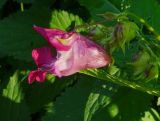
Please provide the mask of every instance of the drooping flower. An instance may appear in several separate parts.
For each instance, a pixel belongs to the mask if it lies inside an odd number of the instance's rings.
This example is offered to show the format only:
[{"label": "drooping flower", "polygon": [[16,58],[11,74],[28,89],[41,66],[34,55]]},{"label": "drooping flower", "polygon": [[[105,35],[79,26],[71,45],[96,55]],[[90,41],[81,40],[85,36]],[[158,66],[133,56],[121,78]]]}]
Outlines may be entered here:
[{"label": "drooping flower", "polygon": [[39,33],[50,43],[52,47],[56,48],[57,54],[56,56],[53,55],[50,48],[48,47],[33,49],[32,54],[32,56],[38,68],[39,69],[30,72],[28,79],[29,83],[31,83],[35,80],[42,82],[46,79],[45,78],[46,73],[50,73],[55,75],[59,77],[71,75],[83,69],[90,68],[97,68],[106,66],[110,62],[110,58],[108,54],[106,53],[104,49],[92,41],[76,32],[65,32],[61,30],[55,29],[49,29],[36,26],[32,27]]}]

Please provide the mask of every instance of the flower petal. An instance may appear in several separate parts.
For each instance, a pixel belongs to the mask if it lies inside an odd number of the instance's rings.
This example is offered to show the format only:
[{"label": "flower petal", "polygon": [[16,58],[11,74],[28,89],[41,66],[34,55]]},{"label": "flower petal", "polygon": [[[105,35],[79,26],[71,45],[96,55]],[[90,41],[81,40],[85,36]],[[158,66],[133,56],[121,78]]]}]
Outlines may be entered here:
[{"label": "flower petal", "polygon": [[107,65],[110,61],[110,59],[108,55],[104,50],[104,49],[99,46],[98,45],[94,43],[90,40],[83,36],[78,34],[76,34],[77,38],[72,45],[71,49],[67,51],[58,51],[58,55],[59,55],[55,63],[55,74],[61,77],[62,76],[66,76],[71,75],[81,70],[81,69],[92,68],[99,68]]},{"label": "flower petal", "polygon": [[86,69],[87,68],[98,68],[103,67],[110,63],[110,59],[108,55],[106,54],[105,53],[103,50],[99,50],[98,48],[93,48],[95,47],[87,49],[86,57],[87,56],[88,56],[87,61]]},{"label": "flower petal", "polygon": [[49,29],[36,26],[33,26],[34,31],[35,30],[40,34],[54,47],[59,50],[61,50],[65,51],[69,49],[71,47],[68,45],[63,44],[63,39],[68,38],[70,35],[65,32],[61,30],[55,29]]},{"label": "flower petal", "polygon": [[[83,59],[83,55],[81,56],[82,53],[84,53],[85,50],[81,49],[83,50],[76,50],[77,48],[75,47],[74,49],[74,47],[69,50],[70,51],[59,52],[60,55],[59,58],[58,57],[55,63],[55,74],[60,77],[62,76],[66,76],[71,75],[77,72],[84,67],[86,63],[85,62],[84,57]],[[83,60],[83,63],[82,61]]]},{"label": "flower petal", "polygon": [[44,82],[46,74],[47,73],[40,70],[34,70],[36,71],[32,71],[29,73],[28,80],[29,84],[32,84],[35,80],[39,82]]},{"label": "flower petal", "polygon": [[57,49],[57,55],[55,59],[52,55],[50,48],[46,47],[35,49],[32,52],[32,56],[35,61],[36,65],[38,66],[38,70],[30,72],[30,74],[28,78],[29,82],[30,83],[31,83],[35,80],[39,81],[43,81],[47,72],[48,72],[60,77],[65,76],[71,75],[83,69],[90,68],[98,68],[103,67],[110,63],[110,58],[103,48],[98,45],[86,37],[74,32],[67,32],[69,33],[60,30],[54,29],[41,28],[41,27],[34,26],[34,29],[42,35],[51,45]]},{"label": "flower petal", "polygon": [[32,52],[32,56],[37,66],[40,67],[45,64],[48,63],[52,63],[50,62],[54,60],[54,58],[52,56],[50,48],[46,47],[44,47],[42,48],[33,49]]}]

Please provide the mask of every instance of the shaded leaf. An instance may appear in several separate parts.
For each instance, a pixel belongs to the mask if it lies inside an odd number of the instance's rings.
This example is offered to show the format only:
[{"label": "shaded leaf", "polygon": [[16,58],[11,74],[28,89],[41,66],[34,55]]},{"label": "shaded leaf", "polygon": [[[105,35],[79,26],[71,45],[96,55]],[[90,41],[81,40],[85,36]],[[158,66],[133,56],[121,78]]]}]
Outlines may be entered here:
[{"label": "shaded leaf", "polygon": [[29,112],[28,113],[28,108],[25,103],[23,99],[24,95],[22,92],[22,89],[20,84],[21,82],[19,80],[19,73],[17,72],[15,72],[13,76],[10,79],[7,85],[6,89],[4,89],[2,95],[0,97],[0,104],[1,110],[0,117],[0,121],[30,121]]},{"label": "shaded leaf", "polygon": [[[85,76],[81,76],[79,79],[78,83],[73,87],[66,90],[66,92],[58,98],[52,108],[52,111],[50,111],[44,116],[43,121],[53,121],[51,120],[58,121],[81,121],[85,120],[86,121],[90,121],[91,118],[98,109],[102,106],[107,105],[110,101],[110,96],[112,96],[112,89],[110,92],[108,89],[109,86],[105,83],[100,82],[94,78],[89,77]],[[104,88],[105,86],[106,88],[106,89]],[[93,101],[91,100],[94,99]],[[97,96],[98,94],[98,98]],[[86,103],[87,101],[87,105]],[[63,113],[63,117],[62,115]]]},{"label": "shaded leaf", "polygon": [[[145,20],[158,31],[160,32],[160,28],[157,25],[159,24],[160,16],[159,12],[160,10],[160,6],[157,2],[157,0],[143,0],[137,1],[131,0],[133,1],[129,1],[128,4],[130,4],[130,8],[128,8],[128,10],[143,18]],[[145,7],[144,5],[145,2]],[[142,9],[143,7],[143,11]]]},{"label": "shaded leaf", "polygon": [[[121,87],[116,94],[112,99],[111,103],[104,108],[100,111],[94,116],[92,121],[98,121],[96,120],[101,119],[101,121],[107,121],[105,120],[114,121],[140,121],[140,120],[144,115],[146,111],[150,109],[150,104],[153,97],[150,95],[132,89]],[[148,120],[143,120],[146,121]],[[150,121],[149,119],[148,121]]]},{"label": "shaded leaf", "polygon": [[74,82],[74,81],[73,77],[65,77],[67,78],[57,79],[53,78],[45,79],[47,80],[43,83],[33,83],[32,85],[28,85],[27,89],[26,90],[26,97],[25,95],[26,101],[27,103],[30,108],[30,111],[33,113],[38,112],[38,111],[43,109],[45,105],[54,100],[55,100],[55,98],[59,95],[60,95],[63,90]]},{"label": "shaded leaf", "polygon": [[[7,56],[11,56],[17,59],[23,60],[26,61],[30,61],[31,59],[31,52],[32,48],[37,47],[38,47],[43,44],[44,46],[45,41],[36,34],[32,29],[33,24],[35,24],[43,26],[45,25],[46,27],[49,22],[50,12],[47,8],[41,7],[42,8],[35,7],[23,12],[19,12],[10,16],[10,17],[4,19],[0,21],[0,28],[1,26],[0,33],[1,40],[0,43],[0,57]],[[44,19],[39,19],[39,18],[43,18]],[[44,13],[46,14],[41,14]],[[41,12],[40,10],[41,8]]]},{"label": "shaded leaf", "polygon": [[[77,16],[75,16],[64,11],[60,11],[60,12],[57,11],[53,12],[52,19],[51,21],[50,18],[50,10],[44,7],[32,7],[32,8],[24,12],[19,12],[1,21],[0,22],[1,29],[0,30],[1,41],[0,42],[0,55],[1,57],[6,56],[12,56],[17,59],[28,61],[32,60],[31,59],[31,52],[32,48],[38,47],[45,44],[45,40],[42,40],[42,37],[41,37],[32,30],[32,26],[35,24],[41,26],[47,27],[50,20],[50,25],[52,28],[67,29],[67,27],[69,27],[72,21],[76,21],[76,25],[78,25],[82,23],[82,20]],[[41,9],[41,11],[38,10]],[[46,14],[41,14],[44,13]],[[39,19],[42,18],[44,19]],[[34,13],[34,17],[33,15]]]},{"label": "shaded leaf", "polygon": [[99,17],[96,15],[104,13],[107,11],[110,11],[114,12],[119,13],[119,10],[112,4],[107,0],[98,0],[93,2],[92,0],[79,0],[80,4],[86,7],[90,12],[92,16],[95,20],[99,20]]},{"label": "shaded leaf", "polygon": [[92,118],[97,111],[103,108],[108,105],[111,101],[111,98],[114,93],[115,95],[115,93],[117,90],[117,88],[113,86],[114,85],[108,83],[107,85],[101,85],[101,83],[97,82],[99,83],[95,83],[95,87],[93,87],[92,91],[89,96],[88,98],[88,102],[87,100],[84,116],[84,121],[91,121]]},{"label": "shaded leaf", "polygon": [[[156,26],[159,24],[160,16],[159,12],[160,10],[160,6],[157,0],[141,0],[137,1],[133,0],[118,0],[120,1],[114,0],[109,0],[112,4],[116,5],[116,7],[120,9],[121,8],[123,10],[132,12],[136,15],[140,17],[142,19],[137,20],[140,21],[138,22],[142,21],[143,18],[144,20],[144,21],[148,22],[152,27],[153,25],[153,29],[154,27],[156,31],[160,32],[160,30],[159,26]],[[145,6],[144,4],[145,2]],[[135,19],[137,19],[136,17]]]}]

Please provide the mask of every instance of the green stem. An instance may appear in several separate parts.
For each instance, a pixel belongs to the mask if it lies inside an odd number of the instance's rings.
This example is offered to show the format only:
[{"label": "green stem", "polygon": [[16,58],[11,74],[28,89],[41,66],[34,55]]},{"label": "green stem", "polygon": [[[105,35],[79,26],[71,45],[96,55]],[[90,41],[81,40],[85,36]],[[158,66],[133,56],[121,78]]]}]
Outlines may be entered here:
[{"label": "green stem", "polygon": [[94,22],[96,23],[85,24],[79,25],[74,27],[74,29],[75,31],[82,28],[87,28],[87,29],[91,27],[92,26],[97,26],[106,22],[108,20],[103,20],[105,21]]},{"label": "green stem", "polygon": [[20,4],[21,10],[21,12],[24,12],[24,5],[22,1]]},{"label": "green stem", "polygon": [[107,81],[109,81],[122,86],[126,86],[137,90],[145,92],[149,94],[155,95],[156,96],[160,96],[160,90],[159,90],[156,88],[152,87],[148,87],[142,83],[138,83],[131,81],[121,79],[118,77],[113,76],[104,71],[99,69],[98,71],[95,69],[90,69],[86,70],[83,70],[79,72],[96,78]]},{"label": "green stem", "polygon": [[150,25],[142,18],[138,16],[133,13],[129,12],[126,12],[125,14],[134,18],[140,22],[145,26],[146,26],[149,31],[154,35],[156,40],[160,41],[160,34]]}]

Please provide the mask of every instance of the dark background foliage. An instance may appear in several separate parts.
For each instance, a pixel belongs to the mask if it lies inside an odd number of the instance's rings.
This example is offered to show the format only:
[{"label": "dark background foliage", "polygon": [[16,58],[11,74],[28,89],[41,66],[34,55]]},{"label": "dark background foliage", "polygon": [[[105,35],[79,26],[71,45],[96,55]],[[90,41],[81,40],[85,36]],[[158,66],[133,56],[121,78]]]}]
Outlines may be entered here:
[{"label": "dark background foliage", "polygon": [[[0,0],[0,121],[160,121],[160,107],[159,109],[160,102],[159,98],[160,94],[160,88],[157,83],[144,83],[138,82],[134,83],[130,81],[117,80],[108,76],[103,76],[107,73],[97,72],[83,72],[84,74],[79,73],[68,77],[58,78],[48,74],[46,81],[43,83],[34,83],[30,86],[27,82],[27,78],[29,71],[35,69],[36,67],[33,62],[31,55],[32,49],[48,45],[42,37],[32,30],[32,26],[35,24],[43,27],[56,28],[62,29],[67,31],[74,20],[75,25],[80,25],[86,22],[99,21],[103,18],[97,16],[97,14],[104,13],[107,11],[118,13],[123,12],[126,6],[130,6],[128,10],[139,16],[149,23],[158,32],[160,32],[160,13],[159,15],[160,9],[159,0],[86,0]],[[120,64],[130,56],[125,56],[116,52],[115,55],[118,59],[117,65]],[[143,26],[139,26],[145,34],[149,33]],[[139,25],[139,22],[135,21],[138,25]]]}]

